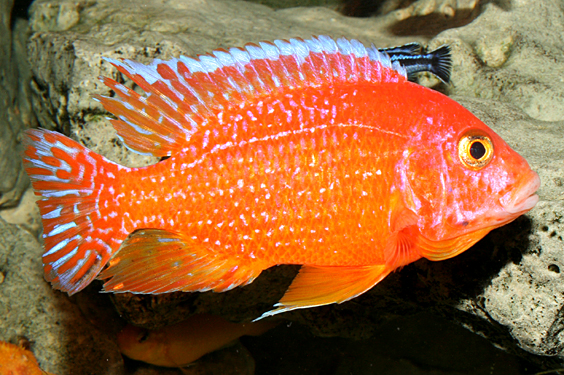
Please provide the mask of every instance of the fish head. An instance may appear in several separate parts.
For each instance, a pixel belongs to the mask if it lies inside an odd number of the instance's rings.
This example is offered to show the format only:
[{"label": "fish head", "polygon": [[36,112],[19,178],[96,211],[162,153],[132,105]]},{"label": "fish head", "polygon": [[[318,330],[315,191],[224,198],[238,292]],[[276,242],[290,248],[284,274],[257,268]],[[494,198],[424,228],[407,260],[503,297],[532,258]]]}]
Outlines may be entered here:
[{"label": "fish head", "polygon": [[434,260],[450,258],[465,250],[493,229],[509,223],[535,206],[539,198],[535,193],[540,185],[540,179],[523,157],[516,152],[496,133],[466,109],[444,96],[449,103],[433,120],[434,126],[424,129],[416,142],[411,145],[406,157],[406,173],[403,179],[403,190],[407,192],[405,200],[419,216],[418,227],[422,237],[421,246],[430,251],[422,250],[422,256]]},{"label": "fish head", "polygon": [[129,324],[120,331],[117,336],[117,341],[120,352],[131,359],[152,363],[158,363],[165,355],[163,352],[163,343],[167,340],[157,331],[152,331]]}]

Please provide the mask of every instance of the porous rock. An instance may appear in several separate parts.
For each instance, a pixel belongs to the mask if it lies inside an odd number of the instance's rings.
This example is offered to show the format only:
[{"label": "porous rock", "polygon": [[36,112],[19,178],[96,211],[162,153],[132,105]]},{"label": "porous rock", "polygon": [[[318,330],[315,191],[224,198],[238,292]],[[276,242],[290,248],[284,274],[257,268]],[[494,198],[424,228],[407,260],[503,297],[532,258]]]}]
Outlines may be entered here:
[{"label": "porous rock", "polygon": [[564,15],[561,2],[556,0],[538,2],[527,0],[516,0],[505,6],[499,3],[491,2],[484,4],[479,17],[465,27],[446,30],[436,37],[435,43],[449,43],[453,48],[455,71],[450,92],[458,95],[488,99],[510,103],[519,108],[526,114],[535,119],[546,121],[559,121],[564,119],[564,87],[561,78],[564,73],[564,56],[562,52],[563,44],[561,36],[564,31]]},{"label": "porous rock", "polygon": [[[434,29],[420,20],[432,20],[435,14],[413,8],[410,17],[400,17],[396,14],[363,20],[346,18],[327,8],[286,9],[275,12],[264,6],[233,1],[136,1],[135,6],[109,1],[40,0],[34,3],[31,10],[32,36],[29,43],[30,59],[37,62],[33,67],[35,103],[42,126],[63,130],[99,153],[126,165],[144,165],[155,160],[141,158],[126,151],[105,119],[106,114],[91,94],[108,94],[108,90],[96,80],[98,74],[118,78],[115,71],[100,57],[125,57],[147,63],[153,59],[200,53],[250,42],[315,34],[344,35],[382,46],[396,45],[415,40],[430,43],[431,48],[447,42],[453,47],[454,65],[452,85],[441,88],[475,113],[494,129],[515,149],[527,158],[541,177],[540,202],[531,213],[494,232],[467,252],[451,260],[435,263],[422,260],[391,275],[365,295],[345,304],[285,313],[284,318],[307,324],[316,334],[360,338],[370,336],[378,326],[396,317],[432,311],[462,324],[496,344],[538,363],[558,363],[564,355],[562,278],[563,182],[562,164],[564,145],[561,135],[564,116],[562,73],[562,13],[558,1],[514,0],[509,8],[499,2],[486,2],[465,12],[457,12]],[[151,328],[172,323],[196,312],[219,313],[235,321],[255,318],[279,299],[295,274],[296,267],[281,266],[267,271],[251,285],[226,293],[178,294],[166,296],[148,296],[116,295],[117,308],[134,323]],[[422,82],[437,83],[424,76]],[[538,13],[546,17],[539,23]]]}]

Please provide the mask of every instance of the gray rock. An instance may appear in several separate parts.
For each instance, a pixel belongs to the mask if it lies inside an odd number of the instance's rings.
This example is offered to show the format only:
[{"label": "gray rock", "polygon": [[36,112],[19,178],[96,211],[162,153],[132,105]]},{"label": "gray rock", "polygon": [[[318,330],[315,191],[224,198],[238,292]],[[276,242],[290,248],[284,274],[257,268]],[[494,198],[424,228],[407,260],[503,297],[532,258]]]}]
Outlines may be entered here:
[{"label": "gray rock", "polygon": [[36,203],[38,198],[31,187],[27,190],[26,190],[19,203],[17,206],[0,210],[0,218],[11,224],[18,224],[26,229],[36,237],[39,239],[43,229],[39,209]]},{"label": "gray rock", "polygon": [[[543,356],[553,356],[555,364],[563,358],[563,291],[562,224],[564,174],[561,169],[564,146],[561,134],[564,117],[562,70],[562,11],[557,1],[522,0],[505,9],[492,1],[475,8],[476,2],[468,1],[469,12],[457,11],[443,26],[467,26],[445,30],[430,42],[431,48],[447,42],[453,46],[455,64],[451,87],[441,87],[480,117],[529,160],[541,177],[540,203],[531,213],[496,231],[467,252],[452,260],[436,263],[421,261],[391,275],[365,295],[345,304],[285,313],[284,318],[304,323],[318,335],[363,338],[373,335],[379,326],[397,317],[431,311],[457,321],[496,344],[531,360],[552,363]],[[275,11],[260,5],[228,0],[168,1],[144,0],[124,9],[122,3],[106,0],[83,2],[64,0],[38,0],[31,7],[29,54],[33,73],[34,107],[43,127],[60,129],[113,160],[126,165],[145,165],[155,161],[128,152],[117,138],[99,104],[92,100],[92,94],[109,94],[96,78],[100,75],[122,78],[100,57],[126,57],[147,63],[153,59],[208,52],[214,49],[263,40],[320,34],[352,37],[384,47],[412,41],[427,42],[429,33],[409,34],[425,25],[417,24],[419,17],[428,15],[428,1],[408,10],[409,15],[395,13],[372,19],[353,19],[341,16],[328,8],[287,9]],[[114,300],[121,313],[131,321],[150,328],[172,323],[196,312],[212,312],[237,320],[254,318],[278,300],[295,274],[296,267],[277,267],[268,271],[251,285],[227,293],[177,294],[162,296],[116,295]],[[438,82],[423,76],[422,82],[432,86]],[[441,11],[448,16],[448,2],[443,1]],[[66,301],[58,292],[48,297]],[[41,276],[37,274],[36,284],[44,285]],[[538,14],[546,17],[539,23]],[[61,333],[59,340],[69,339]]]},{"label": "gray rock", "polygon": [[544,2],[526,1],[513,1],[509,9],[504,9],[494,2],[484,3],[480,16],[465,27],[447,30],[440,34],[434,42],[439,44],[448,43],[453,46],[455,71],[452,79],[453,87],[449,92],[465,96],[493,99],[504,102],[511,103],[533,118],[545,121],[558,121],[564,119],[564,86],[561,79],[564,73],[564,58],[561,35],[564,31],[564,15],[561,1],[549,0]]},{"label": "gray rock", "polygon": [[111,320],[106,320],[104,324],[94,325],[86,319],[76,300],[70,300],[64,295],[51,289],[44,281],[41,261],[42,247],[35,237],[20,226],[7,223],[0,218],[0,269],[4,277],[0,285],[0,340],[13,342],[19,337],[24,337],[32,343],[32,349],[42,369],[55,374],[121,374],[123,370],[123,363],[112,334],[104,331],[111,324]]},{"label": "gray rock", "polygon": [[36,125],[35,119],[31,111],[29,88],[30,74],[26,53],[26,44],[29,33],[28,23],[20,19],[12,20],[10,16],[13,5],[13,0],[0,0],[0,12],[7,16],[0,19],[0,78],[0,135],[0,180],[0,208],[13,207],[18,203],[22,194],[29,187],[29,181],[21,165],[21,161],[18,156],[21,151],[18,136],[21,130]]},{"label": "gray rock", "polygon": [[[564,357],[564,338],[561,334],[563,327],[561,312],[564,306],[561,269],[564,264],[562,235],[563,231],[564,195],[562,162],[564,155],[562,132],[564,128],[564,85],[561,78],[564,74],[562,49],[564,45],[560,36],[564,30],[564,15],[559,1],[533,2],[535,1],[513,2],[509,10],[501,8],[494,3],[485,4],[479,17],[472,23],[462,28],[448,30],[440,34],[433,42],[437,44],[447,43],[453,46],[455,67],[451,86],[448,92],[494,128],[513,147],[526,157],[541,178],[540,203],[527,215],[532,221],[527,247],[518,263],[507,263],[489,282],[482,293],[471,299],[462,299],[458,306],[462,310],[477,314],[490,322],[505,328],[522,349],[537,355]],[[478,98],[470,101],[468,97]]]}]

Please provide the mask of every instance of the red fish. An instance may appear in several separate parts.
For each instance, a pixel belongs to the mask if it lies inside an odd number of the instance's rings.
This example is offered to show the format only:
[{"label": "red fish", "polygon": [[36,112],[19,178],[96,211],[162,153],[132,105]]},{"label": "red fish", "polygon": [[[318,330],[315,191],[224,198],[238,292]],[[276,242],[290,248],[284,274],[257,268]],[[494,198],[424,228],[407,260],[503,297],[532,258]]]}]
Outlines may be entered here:
[{"label": "red fish", "polygon": [[125,145],[138,152],[169,158],[149,167],[127,168],[111,162],[59,133],[41,130],[28,130],[24,164],[38,196],[44,227],[45,252],[43,256],[45,276],[55,288],[73,294],[84,288],[95,278],[108,279],[103,288],[109,292],[160,293],[176,291],[224,291],[252,282],[264,269],[281,264],[301,264],[301,270],[278,305],[261,317],[296,309],[343,302],[364,293],[396,269],[422,258],[438,261],[459,255],[488,233],[531,209],[538,200],[539,177],[527,163],[484,123],[445,95],[407,81],[404,69],[373,48],[367,49],[358,41],[319,36],[308,40],[294,39],[217,51],[194,59],[185,57],[143,65],[134,61],[106,59],[146,92],[142,95],[109,78],[101,78],[118,96],[96,98],[118,118],[111,121]]}]

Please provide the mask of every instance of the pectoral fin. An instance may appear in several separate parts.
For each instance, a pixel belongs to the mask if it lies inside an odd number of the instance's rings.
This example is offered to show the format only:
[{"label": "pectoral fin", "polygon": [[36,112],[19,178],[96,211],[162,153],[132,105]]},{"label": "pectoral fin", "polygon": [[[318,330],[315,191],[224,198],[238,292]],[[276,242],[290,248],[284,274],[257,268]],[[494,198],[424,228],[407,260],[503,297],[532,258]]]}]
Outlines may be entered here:
[{"label": "pectoral fin", "polygon": [[345,302],[364,293],[386,277],[393,269],[384,264],[379,265],[347,267],[329,266],[303,266],[281,300],[275,305],[276,309],[266,312],[256,320],[292,310]]},{"label": "pectoral fin", "polygon": [[386,264],[393,269],[404,266],[420,258],[421,256],[415,242],[419,236],[419,230],[417,226],[418,218],[417,214],[413,211],[405,206],[399,197],[394,205],[394,209],[391,213],[390,224],[391,233],[383,250],[383,253]]}]

